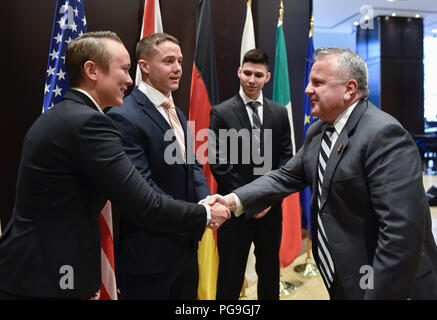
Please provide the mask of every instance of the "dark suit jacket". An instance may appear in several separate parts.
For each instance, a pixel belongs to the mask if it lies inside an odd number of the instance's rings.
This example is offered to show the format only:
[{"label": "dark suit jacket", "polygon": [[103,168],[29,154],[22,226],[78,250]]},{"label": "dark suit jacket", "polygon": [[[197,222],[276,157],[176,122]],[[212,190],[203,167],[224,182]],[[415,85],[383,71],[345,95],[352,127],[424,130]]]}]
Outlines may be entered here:
[{"label": "dark suit jacket", "polygon": [[[25,136],[17,183],[15,208],[11,219],[0,240],[0,289],[13,294],[24,296],[55,297],[77,297],[88,296],[100,289],[101,277],[101,260],[99,214],[108,198],[116,206],[123,209],[126,217],[140,226],[175,232],[184,231],[197,240],[203,233],[206,222],[206,211],[203,206],[175,201],[159,195],[147,184],[134,167],[124,152],[120,134],[111,120],[98,111],[90,99],[80,92],[72,90],[65,94],[63,101],[41,115],[31,127]],[[73,271],[73,289],[61,289],[60,280],[66,273],[60,269],[63,265],[71,266]]]},{"label": "dark suit jacket", "polygon": [[[218,194],[228,194],[237,188],[255,180],[258,176],[254,175],[254,171],[255,165],[251,155],[251,150],[252,140],[244,141],[241,138],[236,149],[231,150],[230,140],[227,140],[228,144],[226,156],[220,150],[220,144],[225,141],[219,138],[220,134],[219,129],[225,129],[227,130],[234,129],[238,132],[245,129],[250,132],[252,127],[247,112],[246,107],[240,95],[236,94],[235,96],[225,101],[218,105],[212,107],[210,118],[210,129],[214,131],[216,135],[216,163],[209,165],[218,184]],[[292,145],[290,135],[290,129],[289,120],[286,108],[264,97],[263,106],[263,129],[271,130],[272,136],[271,146],[264,146],[265,153],[271,147],[271,167],[267,171],[278,168],[289,160],[292,155]],[[282,215],[281,204],[280,202],[272,207],[268,214],[258,221],[260,222],[276,226],[282,222]],[[229,220],[225,222],[224,226],[229,227],[240,227],[244,225],[245,216],[242,215],[238,218],[234,216]],[[238,152],[238,159],[237,163],[231,160],[234,152]],[[249,162],[244,159],[248,152],[250,155]],[[226,163],[219,163],[224,156]],[[209,152],[213,154],[211,147]]]},{"label": "dark suit jacket", "polygon": [[[337,273],[348,299],[395,299],[436,297],[437,248],[431,231],[430,212],[423,186],[421,160],[418,149],[410,135],[394,118],[378,109],[366,100],[361,100],[356,106],[333,147],[326,169],[323,182],[323,195],[321,207],[321,218],[330,246]],[[309,128],[304,145],[287,164],[250,184],[235,191],[242,201],[247,214],[254,214],[274,202],[309,185],[313,192],[311,211],[313,226],[317,215],[317,166],[322,136],[328,124],[322,121],[318,121]],[[366,265],[373,267],[373,290],[359,284],[365,273],[361,268]],[[317,244],[313,244],[313,254],[317,255]],[[312,239],[317,242],[317,238],[313,231]]]},{"label": "dark suit jacket", "polygon": [[[122,108],[112,108],[107,114],[115,122],[122,134],[124,147],[130,159],[142,176],[154,190],[171,198],[194,202],[198,202],[208,195],[209,191],[201,165],[196,162],[192,164],[166,164],[165,149],[174,141],[164,141],[164,135],[167,130],[171,129],[170,125],[144,93],[135,87],[130,95],[126,97]],[[180,235],[164,233],[151,229],[147,231],[141,230],[135,225],[127,221],[121,220],[121,261],[125,270],[131,273],[152,273],[164,271],[177,262],[189,250],[197,249],[197,241],[193,241]],[[187,135],[187,120],[181,111],[176,108],[182,126],[185,134],[185,141],[192,139],[190,134]],[[187,154],[194,154],[190,144],[186,144]]]}]

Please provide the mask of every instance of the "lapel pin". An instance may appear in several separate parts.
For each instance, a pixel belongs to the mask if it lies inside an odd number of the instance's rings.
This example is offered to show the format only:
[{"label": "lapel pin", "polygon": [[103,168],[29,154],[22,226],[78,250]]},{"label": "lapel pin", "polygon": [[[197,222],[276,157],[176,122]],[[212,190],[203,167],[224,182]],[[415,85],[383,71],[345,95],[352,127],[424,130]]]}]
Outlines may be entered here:
[{"label": "lapel pin", "polygon": [[339,148],[338,148],[337,152],[340,152],[343,146],[343,144],[340,144]]}]

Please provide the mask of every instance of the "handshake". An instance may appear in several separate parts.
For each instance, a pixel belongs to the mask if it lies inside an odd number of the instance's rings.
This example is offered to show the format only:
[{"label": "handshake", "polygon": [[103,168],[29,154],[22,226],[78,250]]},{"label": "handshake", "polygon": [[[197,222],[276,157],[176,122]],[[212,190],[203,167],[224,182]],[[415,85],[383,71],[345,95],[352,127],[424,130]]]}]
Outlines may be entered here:
[{"label": "handshake", "polygon": [[[237,205],[234,197],[231,193],[224,196],[217,194],[210,196],[208,196],[203,200],[199,203],[210,206],[211,219],[207,226],[208,227],[213,230],[217,230],[225,221],[231,217],[230,211],[237,211]],[[252,216],[253,219],[258,219],[264,216],[270,209],[270,206],[268,208]],[[241,207],[238,211],[242,212]]]},{"label": "handshake", "polygon": [[199,203],[210,206],[211,219],[207,226],[209,228],[213,230],[217,230],[225,221],[231,217],[230,211],[232,211],[236,209],[235,201],[231,195],[222,196],[218,194],[214,194],[216,195],[208,196]]}]

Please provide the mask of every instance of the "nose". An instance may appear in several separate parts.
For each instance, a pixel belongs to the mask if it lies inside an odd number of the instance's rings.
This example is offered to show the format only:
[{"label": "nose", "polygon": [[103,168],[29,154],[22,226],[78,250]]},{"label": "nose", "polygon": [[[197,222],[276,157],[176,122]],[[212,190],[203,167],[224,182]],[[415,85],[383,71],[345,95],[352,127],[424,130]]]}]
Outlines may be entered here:
[{"label": "nose", "polygon": [[133,85],[132,84],[133,82],[131,77],[129,73],[128,75],[127,82],[127,86]]},{"label": "nose", "polygon": [[178,73],[182,71],[182,63],[178,61],[176,61],[174,65],[174,72]]},{"label": "nose", "polygon": [[310,95],[313,91],[313,89],[310,82],[309,82],[307,86],[306,85],[305,94]]}]

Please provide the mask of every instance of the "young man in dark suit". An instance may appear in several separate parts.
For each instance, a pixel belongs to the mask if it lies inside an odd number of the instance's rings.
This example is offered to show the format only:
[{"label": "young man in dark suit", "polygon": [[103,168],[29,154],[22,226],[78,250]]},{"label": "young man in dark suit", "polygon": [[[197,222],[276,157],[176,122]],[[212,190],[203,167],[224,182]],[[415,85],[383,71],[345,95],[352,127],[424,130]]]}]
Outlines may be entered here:
[{"label": "young man in dark suit", "polygon": [[[101,259],[99,214],[108,199],[115,205],[124,210],[126,218],[141,227],[174,233],[183,232],[194,239],[201,238],[207,223],[207,210],[206,206],[175,201],[159,195],[147,184],[134,167],[124,152],[120,134],[115,125],[102,111],[109,106],[121,105],[125,91],[132,81],[129,75],[130,59],[128,52],[116,34],[109,32],[90,32],[70,42],[66,54],[66,66],[71,88],[61,102],[41,115],[30,128],[24,139],[23,152],[18,175],[14,212],[0,240],[0,299],[70,298],[75,299],[90,297],[99,290],[101,281]],[[210,207],[211,222],[224,220],[228,214],[223,208]]]},{"label": "young man in dark suit", "polygon": [[[145,37],[137,44],[136,55],[143,79],[125,100],[121,108],[112,108],[107,114],[115,123],[122,134],[125,151],[144,179],[157,192],[170,198],[194,202],[198,202],[210,194],[201,165],[195,159],[186,118],[180,109],[174,106],[171,93],[178,89],[182,73],[182,55],[178,40],[172,36],[164,33],[154,33]],[[196,299],[198,283],[198,262],[197,257],[198,239],[191,239],[182,234],[171,234],[152,229],[146,230],[140,228],[126,219],[121,219],[120,248],[121,270],[126,272],[126,290],[123,294],[128,299]]]},{"label": "young man in dark suit", "polygon": [[[292,155],[292,145],[290,135],[290,126],[286,108],[264,97],[261,90],[270,78],[267,53],[259,49],[252,49],[244,55],[242,65],[238,70],[241,88],[237,95],[211,108],[210,129],[214,131],[216,138],[216,145],[211,147],[216,149],[215,163],[209,165],[218,184],[218,193],[225,194],[256,179],[262,171],[267,172],[286,163]],[[219,266],[217,286],[217,299],[238,299],[242,287],[249,250],[252,242],[254,243],[256,260],[256,270],[258,277],[258,299],[279,299],[279,255],[282,227],[282,212],[281,203],[277,202],[268,210],[261,212],[249,219],[234,216],[218,230],[217,239],[219,258]],[[222,139],[223,128],[231,135],[234,133],[242,137],[237,144],[231,145],[237,139]],[[214,154],[214,150],[210,149],[210,153]],[[238,161],[233,160],[237,155]]]},{"label": "young man in dark suit", "polygon": [[308,129],[304,145],[292,159],[279,169],[275,170],[226,196],[230,208],[239,214],[243,209],[247,218],[290,194],[311,186],[313,197],[311,203],[313,254],[331,299],[437,299],[437,248],[431,230],[431,216],[423,185],[421,159],[416,145],[410,134],[394,118],[377,108],[368,101],[368,72],[366,64],[360,56],[353,51],[337,48],[320,48],[315,51],[315,58],[306,92],[311,102],[311,113],[320,119]]}]

